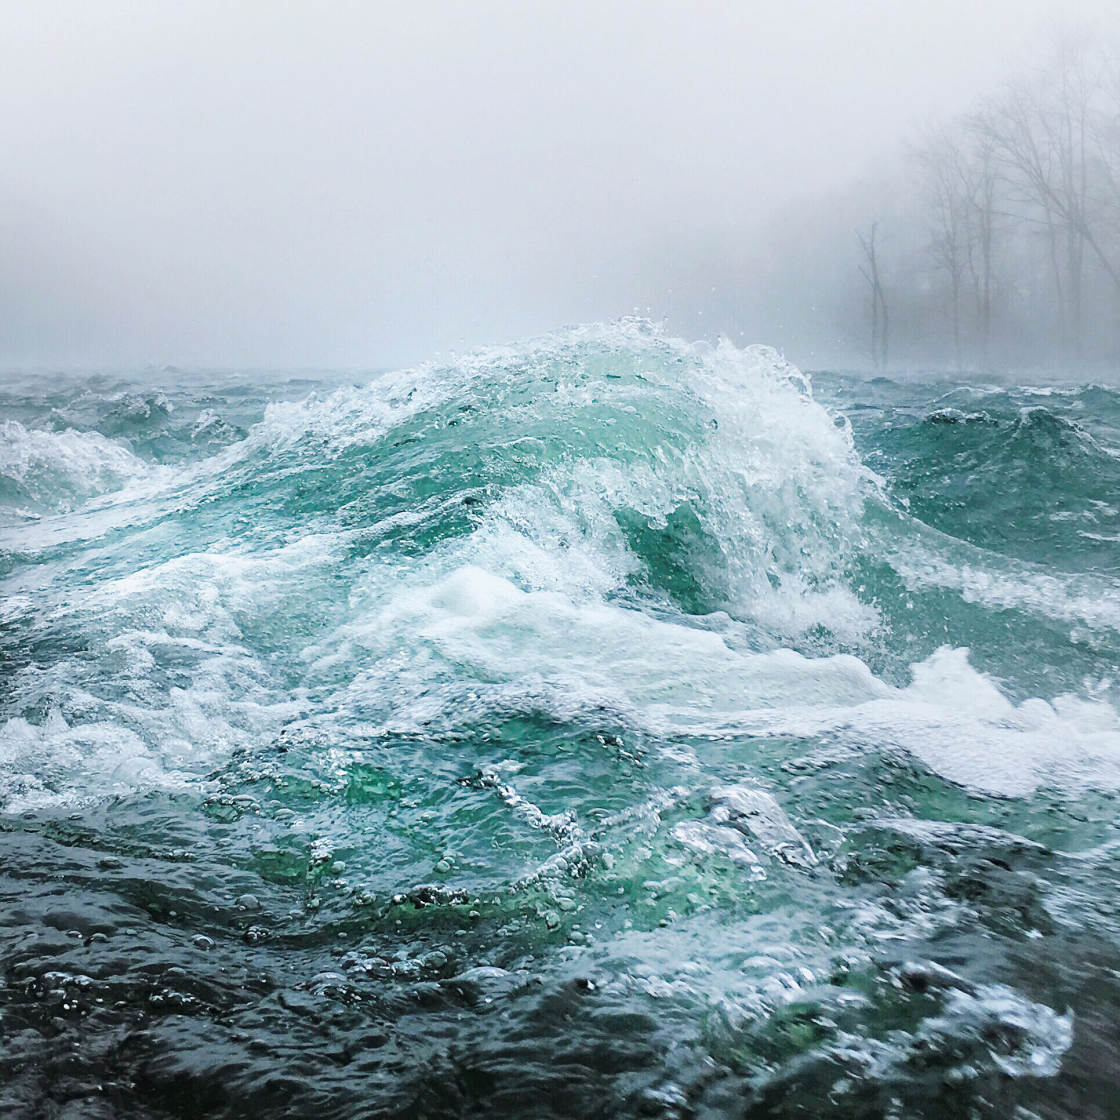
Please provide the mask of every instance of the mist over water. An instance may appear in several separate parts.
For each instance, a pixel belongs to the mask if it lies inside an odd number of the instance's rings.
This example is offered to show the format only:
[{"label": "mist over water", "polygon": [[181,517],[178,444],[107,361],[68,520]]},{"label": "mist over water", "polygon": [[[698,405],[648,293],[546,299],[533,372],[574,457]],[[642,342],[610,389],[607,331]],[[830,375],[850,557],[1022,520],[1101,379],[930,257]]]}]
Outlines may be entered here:
[{"label": "mist over water", "polygon": [[[32,6],[7,3],[0,49],[0,369],[213,367],[386,369],[579,323],[641,313],[685,337],[773,344],[806,368],[862,366],[869,359],[855,229],[921,192],[897,170],[928,124],[952,121],[1035,64],[1058,19],[1085,22],[1103,42],[1112,32],[1116,14],[1105,0],[1015,0],[901,6],[888,0],[681,5],[482,2],[459,8],[427,0],[409,5],[211,3],[45,1]],[[909,284],[909,252],[929,243],[923,204],[919,229],[885,237],[886,266],[899,283]],[[924,307],[942,338],[916,348],[909,361],[947,362],[945,307]]]}]

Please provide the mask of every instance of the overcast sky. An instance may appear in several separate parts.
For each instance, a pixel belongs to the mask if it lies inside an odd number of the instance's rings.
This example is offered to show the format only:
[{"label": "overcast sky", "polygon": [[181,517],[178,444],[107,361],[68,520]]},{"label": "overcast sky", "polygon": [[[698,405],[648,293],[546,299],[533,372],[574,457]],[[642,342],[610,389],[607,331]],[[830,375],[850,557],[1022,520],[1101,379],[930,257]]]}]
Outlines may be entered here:
[{"label": "overcast sky", "polygon": [[[0,0],[0,366],[184,364],[290,367],[385,366],[642,308],[691,334],[720,271],[712,262],[749,252],[752,231],[792,198],[828,197],[897,149],[914,123],[957,111],[1022,63],[1059,16],[1049,0],[832,0],[511,3],[283,3],[278,0],[68,2]],[[1066,22],[1101,24],[1116,4],[1066,0]]]}]

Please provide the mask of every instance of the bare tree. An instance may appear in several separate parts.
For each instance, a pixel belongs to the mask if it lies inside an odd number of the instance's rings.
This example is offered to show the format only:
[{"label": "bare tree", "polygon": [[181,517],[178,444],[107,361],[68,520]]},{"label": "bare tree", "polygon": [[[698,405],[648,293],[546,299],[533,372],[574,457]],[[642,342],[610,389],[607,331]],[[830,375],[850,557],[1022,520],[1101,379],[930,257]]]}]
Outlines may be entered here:
[{"label": "bare tree", "polygon": [[1106,164],[1096,157],[1100,134],[1097,107],[1103,87],[1099,70],[1084,43],[1063,37],[1051,65],[1028,80],[1012,84],[1001,98],[976,117],[975,127],[1018,190],[1020,202],[1035,207],[1035,215],[1019,212],[1019,220],[1037,221],[1045,231],[1064,339],[1080,354],[1084,329],[1084,288],[1087,248],[1120,291],[1120,269],[1106,248],[1094,199],[1100,195],[1093,182]]},{"label": "bare tree", "polygon": [[[991,341],[996,234],[997,176],[992,146],[987,137],[968,119],[956,126],[941,126],[929,129],[919,143],[911,149],[911,158],[918,172],[921,185],[922,214],[930,232],[926,252],[935,271],[944,275],[948,289],[948,316],[951,326],[954,355],[958,369],[964,365],[964,332],[977,335],[986,361]],[[966,296],[970,297],[971,309],[965,309]]]},{"label": "bare tree", "polygon": [[[847,335],[863,349],[869,320],[871,358],[876,368],[906,360],[953,363],[959,368],[974,360],[1002,363],[1120,359],[1120,48],[1107,42],[1064,35],[1038,64],[963,116],[920,134],[905,161],[889,161],[873,179],[838,197],[834,226],[823,217],[813,251],[823,299],[855,295],[857,306],[835,300],[836,341]],[[849,258],[856,249],[860,276],[850,288],[838,275],[826,284],[829,264]]]},{"label": "bare tree", "polygon": [[968,134],[972,144],[968,194],[972,218],[972,249],[969,259],[976,301],[978,326],[985,364],[989,359],[992,338],[993,296],[997,226],[998,178],[992,146],[988,139],[969,128]]},{"label": "bare tree", "polygon": [[868,284],[871,309],[871,351],[873,363],[876,369],[885,369],[888,363],[889,349],[889,322],[887,305],[882,282],[877,242],[878,220],[873,220],[866,234],[858,230],[856,236],[864,256],[864,263],[860,265],[860,272]]},{"label": "bare tree", "polygon": [[1120,55],[1105,53],[1101,61],[1098,105],[1092,119],[1091,165],[1097,178],[1088,204],[1100,230],[1100,240],[1109,245],[1112,251],[1105,253],[1099,246],[1097,237],[1090,240],[1090,246],[1106,274],[1120,288],[1120,269],[1114,267],[1117,258],[1115,247],[1120,239]]},{"label": "bare tree", "polygon": [[930,234],[928,253],[935,269],[945,274],[948,285],[949,300],[948,313],[952,333],[955,362],[958,369],[963,367],[962,333],[962,289],[973,264],[973,235],[970,190],[970,167],[960,141],[944,127],[930,132],[912,154],[923,181]]}]

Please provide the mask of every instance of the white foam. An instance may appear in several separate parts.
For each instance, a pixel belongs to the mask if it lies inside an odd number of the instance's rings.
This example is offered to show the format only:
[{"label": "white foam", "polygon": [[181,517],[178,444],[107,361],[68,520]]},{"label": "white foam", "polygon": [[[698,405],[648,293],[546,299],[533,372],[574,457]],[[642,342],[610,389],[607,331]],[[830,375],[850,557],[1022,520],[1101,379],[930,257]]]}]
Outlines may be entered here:
[{"label": "white foam", "polygon": [[74,508],[95,495],[121,488],[128,482],[145,476],[150,468],[124,445],[93,431],[84,432],[73,429],[54,431],[28,428],[14,419],[0,423],[0,479],[14,485],[18,492],[17,504],[25,514],[66,511]]},{"label": "white foam", "polygon": [[48,708],[49,714],[39,723],[18,715],[0,727],[0,808],[11,811],[78,804],[137,790],[200,787],[206,773],[225,762],[235,750],[257,748],[270,741],[285,723],[305,711],[305,703],[273,675],[267,657],[249,648],[242,627],[272,617],[282,619],[295,589],[322,574],[337,556],[334,539],[309,537],[269,552],[250,554],[233,548],[173,558],[72,593],[55,593],[51,613],[54,626],[84,634],[97,657],[62,655],[48,665],[25,669],[10,678],[11,691],[24,710]]},{"label": "white foam", "polygon": [[[909,590],[937,587],[955,591],[964,601],[1001,609],[1012,609],[1067,623],[1120,632],[1120,585],[1113,579],[1098,575],[1071,574],[1053,575],[1024,562],[1014,562],[989,554],[983,554],[983,567],[978,554],[974,559],[941,555],[929,548],[893,548],[888,559]],[[955,550],[960,551],[959,542],[953,542]]]},{"label": "white foam", "polygon": [[670,834],[675,840],[701,855],[720,854],[755,868],[754,875],[758,879],[766,875],[755,852],[755,848],[794,866],[808,868],[816,865],[816,856],[784,811],[770,794],[760,788],[741,784],[713,788],[709,794],[710,807],[706,819],[677,822]]},{"label": "white foam", "polygon": [[967,650],[943,648],[913,668],[913,683],[901,689],[877,679],[863,661],[849,655],[808,658],[786,648],[760,653],[733,647],[724,635],[591,598],[581,602],[554,591],[523,591],[511,581],[476,567],[464,567],[433,583],[397,588],[387,602],[337,631],[326,644],[305,650],[312,677],[335,674],[340,664],[362,666],[335,696],[338,709],[363,713],[396,729],[411,729],[461,718],[464,689],[481,702],[497,702],[512,687],[526,688],[564,718],[605,706],[659,735],[779,734],[810,737],[834,732],[867,749],[905,750],[950,781],[997,794],[1023,796],[1042,785],[1120,787],[1120,717],[1105,701],[1068,695],[1013,704],[992,680],[969,665]]},{"label": "white foam", "polygon": [[12,813],[70,805],[81,799],[95,800],[115,794],[125,794],[139,787],[183,788],[188,776],[165,768],[136,733],[118,723],[106,721],[69,724],[56,709],[38,726],[18,717],[0,726],[0,806]]},{"label": "white foam", "polygon": [[395,585],[383,604],[333,634],[326,646],[311,646],[304,653],[311,665],[338,665],[334,647],[342,642],[352,663],[372,666],[357,676],[367,694],[390,686],[383,676],[398,664],[447,681],[515,682],[528,680],[573,696],[577,704],[623,707],[647,724],[662,729],[721,729],[747,707],[771,708],[780,703],[820,704],[870,699],[886,690],[861,661],[847,654],[811,660],[789,649],[757,654],[735,650],[717,633],[614,605],[592,596],[578,601],[558,591],[523,591],[511,581],[475,566],[464,566],[437,582]]}]

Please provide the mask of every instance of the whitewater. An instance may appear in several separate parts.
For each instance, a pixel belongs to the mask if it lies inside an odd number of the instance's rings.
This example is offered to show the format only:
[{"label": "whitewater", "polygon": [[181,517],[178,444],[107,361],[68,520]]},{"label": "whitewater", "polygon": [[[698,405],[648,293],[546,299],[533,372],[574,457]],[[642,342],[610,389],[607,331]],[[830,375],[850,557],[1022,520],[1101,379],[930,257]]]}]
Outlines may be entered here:
[{"label": "whitewater", "polygon": [[168,373],[6,378],[0,392],[0,1109],[11,1116],[976,1116],[1112,1116],[1120,996],[1120,392],[1103,385],[801,372],[770,348],[686,342],[630,318],[375,376]]}]

